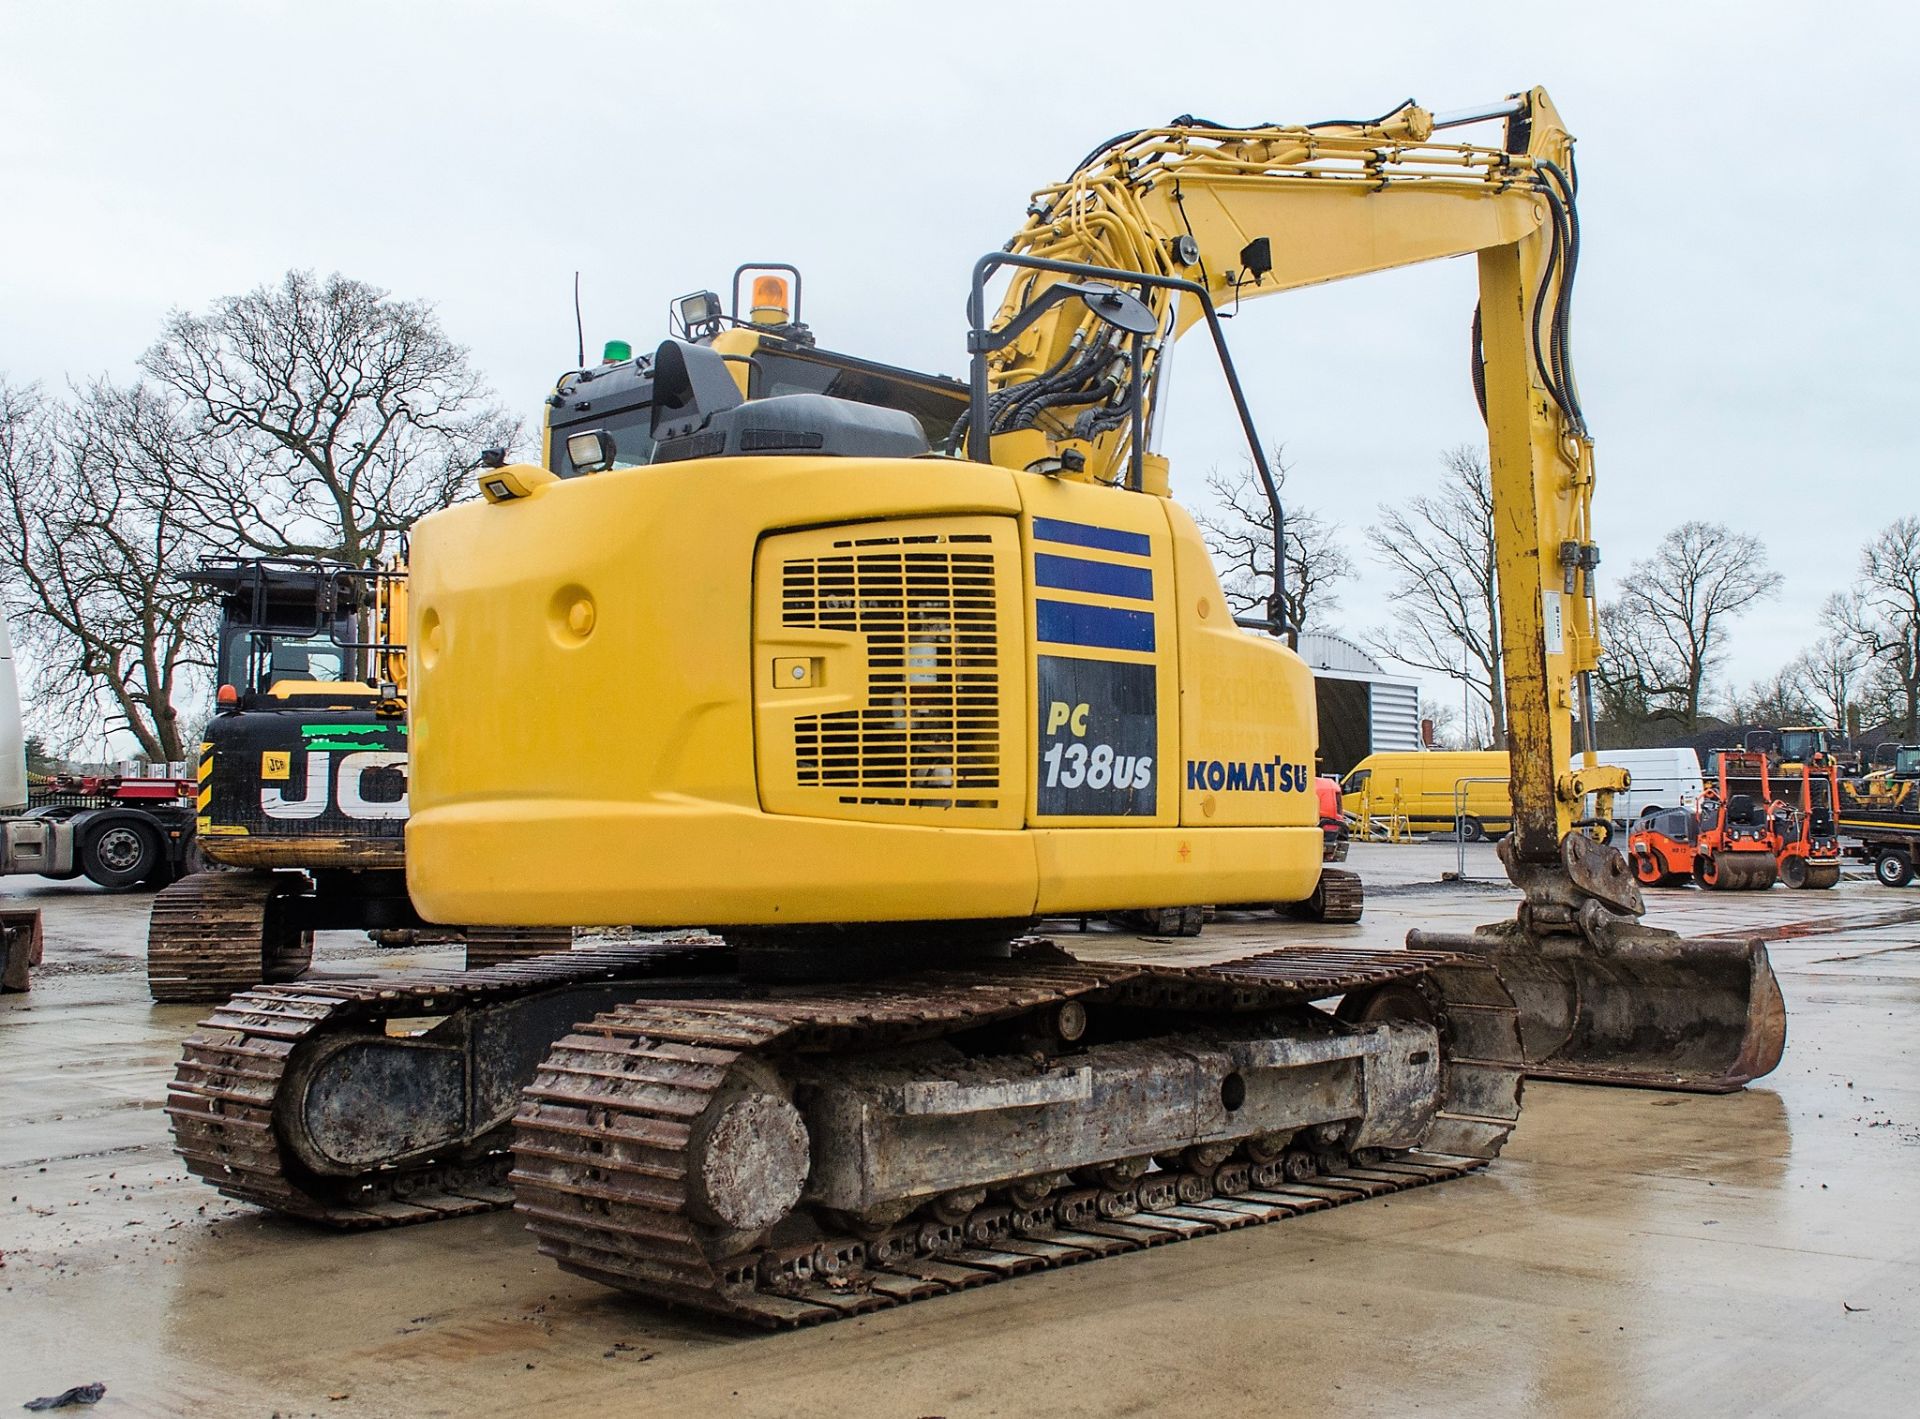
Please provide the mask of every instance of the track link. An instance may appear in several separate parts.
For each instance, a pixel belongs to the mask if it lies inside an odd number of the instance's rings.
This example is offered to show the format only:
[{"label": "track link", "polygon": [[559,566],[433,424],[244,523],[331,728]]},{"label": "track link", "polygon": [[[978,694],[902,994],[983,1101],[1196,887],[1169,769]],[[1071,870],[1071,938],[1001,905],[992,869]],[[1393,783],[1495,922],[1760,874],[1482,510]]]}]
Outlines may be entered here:
[{"label": "track link", "polygon": [[[931,972],[878,985],[752,1000],[642,1002],[608,1011],[559,1041],[522,1099],[510,1184],[540,1248],[565,1269],[614,1287],[762,1327],[804,1326],[1038,1270],[1259,1223],[1463,1175],[1496,1155],[1517,1118],[1520,1081],[1517,1011],[1491,968],[1450,954],[1292,948],[1198,970],[1078,962],[1047,947],[1026,961],[996,970]],[[1448,1056],[1439,1113],[1416,1154],[1339,1160],[1324,1172],[1310,1155],[1226,1163],[1210,1173],[1154,1171],[1125,1187],[1068,1187],[1027,1206],[993,1197],[957,1219],[913,1220],[874,1236],[826,1234],[737,1250],[703,1221],[691,1193],[689,1148],[730,1082],[786,1053],[856,1051],[934,1039],[1077,1000],[1159,1011],[1250,1011],[1296,1005],[1398,981],[1410,982],[1433,1002]]]},{"label": "track link", "polygon": [[404,976],[262,986],[241,992],[210,1016],[186,1042],[166,1103],[177,1151],[190,1170],[230,1197],[335,1227],[366,1228],[399,1225],[503,1207],[513,1199],[502,1185],[509,1162],[504,1128],[453,1157],[372,1172],[347,1180],[306,1176],[280,1138],[273,1112],[291,1061],[303,1042],[370,1021],[443,1014],[563,985],[693,974],[732,960],[719,942],[699,940],[571,952],[474,971],[421,971]]},{"label": "track link", "polygon": [[574,937],[570,928],[480,927],[466,927],[461,933],[465,948],[465,965],[469,971],[489,968],[510,962],[570,950]]},{"label": "track link", "polygon": [[199,872],[178,880],[155,895],[149,922],[147,965],[150,994],[155,1001],[165,1003],[205,1003],[219,1001],[270,979],[293,979],[310,965],[312,945],[311,933],[269,929],[271,901],[283,890],[272,873],[248,871]]},{"label": "track link", "polygon": [[1323,869],[1319,889],[1321,907],[1318,919],[1327,923],[1348,924],[1360,922],[1364,907],[1364,891],[1361,878],[1356,873],[1335,869]]}]

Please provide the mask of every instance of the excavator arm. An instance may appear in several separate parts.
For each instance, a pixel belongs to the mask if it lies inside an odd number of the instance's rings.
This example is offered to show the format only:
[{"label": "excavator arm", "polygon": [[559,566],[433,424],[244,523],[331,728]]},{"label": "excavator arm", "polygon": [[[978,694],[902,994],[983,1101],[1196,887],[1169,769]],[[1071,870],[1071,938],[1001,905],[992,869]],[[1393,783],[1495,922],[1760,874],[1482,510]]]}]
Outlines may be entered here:
[{"label": "excavator arm", "polygon": [[[1177,339],[1220,307],[1303,287],[1442,258],[1474,255],[1480,276],[1471,369],[1488,431],[1515,817],[1501,856],[1527,898],[1518,920],[1460,938],[1415,933],[1416,944],[1493,954],[1522,1005],[1522,1033],[1533,1072],[1555,1077],[1711,1089],[1732,1088],[1773,1068],[1784,1045],[1784,1007],[1761,942],[1692,943],[1638,924],[1645,902],[1622,857],[1608,846],[1612,795],[1628,785],[1624,771],[1596,763],[1590,678],[1598,657],[1593,447],[1571,367],[1569,321],[1580,239],[1572,139],[1543,89],[1481,109],[1438,117],[1410,102],[1376,121],[1230,129],[1191,118],[1123,135],[1094,150],[1065,181],[1036,192],[1026,224],[1006,247],[1016,265],[992,332],[975,329],[976,395],[967,430],[972,454],[1008,466],[1164,494],[1165,466],[1151,448]],[[1440,141],[1437,132],[1504,117],[1505,141],[1498,147]],[[1253,453],[1275,507],[1276,577],[1284,574],[1281,507],[1256,443]],[[1268,628],[1284,633],[1278,584]],[[1578,728],[1582,761],[1570,771]]]},{"label": "excavator arm", "polygon": [[[1195,121],[1128,134],[1095,151],[1066,182],[1036,192],[1028,222],[1008,245],[1018,255],[1184,280],[1202,287],[1215,307],[1448,256],[1478,256],[1481,293],[1474,371],[1489,429],[1504,642],[1513,729],[1516,851],[1522,861],[1554,864],[1589,792],[1624,788],[1622,771],[1594,766],[1567,774],[1576,719],[1587,724],[1584,688],[1598,654],[1593,572],[1599,558],[1589,529],[1594,457],[1567,361],[1566,317],[1578,250],[1570,137],[1541,89],[1492,108],[1439,119],[1411,103],[1376,122],[1231,130]],[[1124,481],[1131,427],[1111,397],[1119,354],[1099,315],[1083,304],[1062,303],[1033,325],[992,363],[994,460],[1029,467],[1038,444],[1021,429],[1041,431],[1047,456],[1093,481]],[[1156,333],[1141,340],[1148,429],[1167,385],[1173,342],[1203,318],[1203,302],[1157,285],[1139,293],[1156,318]],[[1440,125],[1507,115],[1507,144],[1498,148],[1436,141]],[[1003,325],[1063,276],[1042,270],[1018,273],[1001,309]]]}]

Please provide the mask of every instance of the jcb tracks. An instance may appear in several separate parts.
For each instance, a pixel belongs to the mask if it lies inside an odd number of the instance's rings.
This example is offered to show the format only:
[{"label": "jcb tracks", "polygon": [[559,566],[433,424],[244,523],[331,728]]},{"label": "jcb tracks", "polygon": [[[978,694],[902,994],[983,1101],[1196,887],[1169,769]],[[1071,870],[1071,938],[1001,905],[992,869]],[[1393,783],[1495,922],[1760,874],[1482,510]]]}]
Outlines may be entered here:
[{"label": "jcb tracks", "polygon": [[[1197,970],[1079,963],[1056,951],[997,968],[932,972],[866,986],[793,992],[740,1001],[675,1000],[623,1005],[560,1040],[522,1098],[511,1185],[541,1249],[566,1269],[614,1287],[765,1327],[796,1326],[893,1305],[1036,1270],[1266,1221],[1461,1175],[1496,1155],[1518,1116],[1520,1057],[1516,1009],[1491,968],[1453,955],[1296,948]],[[1165,1021],[1111,1049],[1145,1059],[1145,1078],[1160,1078],[1159,1058],[1188,1058],[1215,1045],[1337,1093],[1341,1076],[1326,1072],[1371,1049],[1424,1010],[1437,1031],[1442,1061],[1418,1049],[1400,1061],[1434,1078],[1415,1146],[1332,1158],[1327,1124],[1175,1150],[1148,1169],[1128,1118],[1099,1116],[1115,1095],[1086,1092],[1085,1055],[1061,1054],[1048,1069],[991,1073],[1006,1060],[938,1056],[928,1083],[896,1078],[967,1032],[1044,1021],[1072,1040],[1092,1010]],[[1111,1131],[1111,1156],[1068,1172],[1016,1167],[997,1177],[969,1180],[913,1211],[857,1213],[793,1205],[831,1189],[836,1145],[820,1142],[782,1091],[809,1095],[813,1125],[892,1111],[894,1126],[931,1126],[943,1147],[916,1149],[891,1131],[873,1147],[845,1149],[883,1167],[905,1155],[964,1154],[964,1135],[938,1128],[975,1122],[987,1139],[974,1156],[1006,1157],[1004,1117],[1049,1104],[1079,1113],[1026,1127],[1024,1142],[1076,1123]],[[1332,1033],[1318,1011],[1301,1015],[1291,1036],[1250,1039],[1225,1029],[1339,994],[1360,1007],[1341,1013],[1366,1029]],[[1234,1069],[1218,1082],[1221,1110],[1251,1102],[1248,1082]],[[1405,1107],[1388,1070],[1365,1118]],[[1208,1111],[1208,1099],[1172,1083],[1175,1107]],[[884,1104],[863,1113],[860,1090]]]},{"label": "jcb tracks", "polygon": [[157,1003],[217,1002],[265,981],[290,980],[308,968],[312,951],[312,934],[282,927],[273,919],[273,899],[291,889],[292,882],[265,871],[197,872],[170,885],[155,895],[149,923],[147,965],[150,993]]},{"label": "jcb tracks", "polygon": [[209,1017],[186,1042],[166,1106],[178,1151],[190,1170],[233,1198],[337,1227],[360,1228],[399,1225],[505,1206],[512,1197],[501,1185],[507,1168],[505,1129],[496,1129],[450,1153],[346,1175],[323,1176],[302,1165],[288,1139],[289,1120],[275,1109],[288,1106],[289,1069],[302,1045],[353,1032],[382,1031],[389,1020],[439,1016],[538,995],[557,987],[638,982],[730,966],[732,953],[715,941],[659,943],[561,954],[475,971],[418,972],[407,976],[263,986],[240,993]]}]

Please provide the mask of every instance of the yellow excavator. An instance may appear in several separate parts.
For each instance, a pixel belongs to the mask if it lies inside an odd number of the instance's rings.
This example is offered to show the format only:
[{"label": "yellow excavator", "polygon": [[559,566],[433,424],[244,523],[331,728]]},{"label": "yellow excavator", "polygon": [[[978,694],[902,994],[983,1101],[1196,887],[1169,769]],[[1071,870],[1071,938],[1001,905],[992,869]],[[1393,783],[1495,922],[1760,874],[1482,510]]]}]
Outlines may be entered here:
[{"label": "yellow excavator", "polygon": [[[764,277],[744,318],[700,294],[681,305],[683,335],[633,367],[626,403],[563,384],[548,418],[564,456],[481,473],[484,501],[427,518],[414,538],[411,896],[429,919],[526,926],[613,921],[710,931],[366,990],[271,986],[237,997],[190,1041],[168,1109],[188,1165],[231,1195],[342,1227],[426,1220],[511,1199],[561,1266],[631,1292],[764,1326],[801,1324],[1456,1177],[1494,1157],[1518,1117],[1521,1074],[1727,1091],[1773,1068],[1785,1040],[1781,997],[1760,942],[1687,942],[1639,924],[1639,887],[1604,835],[1617,769],[1564,771],[1596,651],[1591,446],[1570,367],[1567,323],[1579,242],[1570,136],[1539,89],[1476,112],[1438,116],[1410,103],[1375,121],[1230,128],[1191,118],[1113,138],[1035,199],[1024,229],[972,273],[968,386],[812,354],[782,278]],[[1280,524],[1278,499],[1221,331],[1222,304],[1396,266],[1463,254],[1480,263],[1473,369],[1490,432],[1513,735],[1515,825],[1504,858],[1526,898],[1516,922],[1385,951],[1299,945],[1200,968],[1085,962],[1024,933],[1039,916],[1213,903],[1306,901],[1322,880],[1311,673],[1284,642],[1279,614],[1238,626],[1154,443],[1178,337],[1207,327]],[[1504,119],[1499,146],[1442,141],[1445,128]],[[823,370],[811,385],[775,369],[792,358]]]}]

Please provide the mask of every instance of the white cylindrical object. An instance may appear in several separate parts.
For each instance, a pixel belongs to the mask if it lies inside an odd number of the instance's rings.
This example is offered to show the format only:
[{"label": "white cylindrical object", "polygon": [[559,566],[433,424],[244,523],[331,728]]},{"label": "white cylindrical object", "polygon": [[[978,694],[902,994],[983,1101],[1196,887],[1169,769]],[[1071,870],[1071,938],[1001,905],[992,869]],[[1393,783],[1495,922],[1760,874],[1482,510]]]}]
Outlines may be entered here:
[{"label": "white cylindrical object", "polygon": [[4,620],[0,620],[0,812],[22,812],[28,803],[23,725],[11,639]]}]

